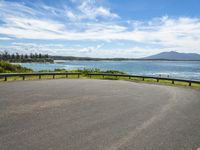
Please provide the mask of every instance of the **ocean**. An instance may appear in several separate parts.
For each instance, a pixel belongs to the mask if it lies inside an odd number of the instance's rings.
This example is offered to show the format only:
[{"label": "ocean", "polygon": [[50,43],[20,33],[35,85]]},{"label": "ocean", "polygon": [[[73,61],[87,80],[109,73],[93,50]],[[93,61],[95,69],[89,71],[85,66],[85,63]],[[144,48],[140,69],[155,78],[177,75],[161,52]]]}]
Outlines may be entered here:
[{"label": "ocean", "polygon": [[53,70],[59,68],[67,69],[71,70],[76,69],[85,69],[83,68],[90,69],[95,68],[103,70],[116,70],[128,73],[128,74],[153,76],[157,76],[175,78],[187,79],[196,80],[200,80],[200,61],[63,61],[61,62],[52,64],[32,63],[20,63],[20,65],[33,69],[34,71],[45,70]]}]

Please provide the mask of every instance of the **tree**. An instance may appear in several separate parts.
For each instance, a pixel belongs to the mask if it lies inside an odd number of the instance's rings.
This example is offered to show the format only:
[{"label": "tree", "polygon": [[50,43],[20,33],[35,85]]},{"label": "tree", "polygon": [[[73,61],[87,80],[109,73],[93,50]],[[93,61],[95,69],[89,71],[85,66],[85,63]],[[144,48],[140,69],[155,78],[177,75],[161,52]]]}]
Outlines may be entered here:
[{"label": "tree", "polygon": [[13,53],[11,54],[6,51],[0,51],[0,60],[10,61],[14,62],[16,62],[14,61],[19,62],[33,61],[34,62],[38,61],[43,62],[48,61],[52,62],[52,59],[49,59],[49,58],[48,54],[42,55],[41,53],[37,54],[39,53],[30,53],[29,55],[25,54]]},{"label": "tree", "polygon": [[3,56],[3,60],[7,60],[9,56],[8,57],[8,52],[6,51],[4,51]]},{"label": "tree", "polygon": [[2,60],[3,56],[1,50],[0,53],[0,60]]},{"label": "tree", "polygon": [[42,58],[42,54],[40,52],[39,54],[39,58],[41,59]]},{"label": "tree", "polygon": [[31,60],[32,59],[34,58],[34,57],[32,53],[30,55]]},{"label": "tree", "polygon": [[26,53],[24,56],[25,59],[28,59],[28,55]]},{"label": "tree", "polygon": [[20,58],[20,57],[19,53],[16,53],[16,59],[19,60]]},{"label": "tree", "polygon": [[37,59],[38,58],[38,54],[36,52],[35,54],[35,58]]},{"label": "tree", "polygon": [[45,58],[49,58],[48,54],[45,54]]},{"label": "tree", "polygon": [[20,59],[24,60],[22,59],[24,59],[24,55],[22,53],[20,56]]},{"label": "tree", "polygon": [[16,59],[14,52],[11,56],[11,59],[14,59],[12,60]]}]

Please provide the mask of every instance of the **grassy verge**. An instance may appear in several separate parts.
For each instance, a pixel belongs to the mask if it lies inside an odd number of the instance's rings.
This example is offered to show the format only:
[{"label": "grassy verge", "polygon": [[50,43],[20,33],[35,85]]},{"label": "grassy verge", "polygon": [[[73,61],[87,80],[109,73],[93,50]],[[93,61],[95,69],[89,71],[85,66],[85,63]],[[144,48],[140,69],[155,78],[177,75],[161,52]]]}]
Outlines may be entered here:
[{"label": "grassy verge", "polygon": [[8,62],[4,61],[0,61],[0,73],[25,73],[32,72],[32,69],[26,68],[19,65],[15,65],[11,64]]},{"label": "grassy verge", "polygon": [[[103,79],[103,76],[92,76],[91,78],[87,75],[82,74],[81,76],[80,74],[80,79],[93,79],[110,80],[120,80],[129,81],[145,83],[150,83],[166,85],[174,86],[178,86],[189,87],[187,82],[183,82],[175,81],[173,85],[172,82],[168,80],[159,80],[159,82],[158,83],[156,79],[150,79],[145,78],[144,80],[141,78],[133,77],[130,79],[127,77],[104,77]],[[24,79],[27,80],[37,80],[53,79],[52,75],[43,75],[41,78],[41,79],[37,76],[28,76]],[[54,77],[56,78],[54,79],[77,79],[77,75],[68,75],[68,77],[67,77],[64,75],[58,75]],[[10,81],[23,80],[23,78],[21,77],[9,77],[7,78],[8,80],[6,81]],[[200,89],[200,84],[195,84],[194,82],[191,86],[191,87]],[[4,78],[0,78],[0,81],[4,82]]]}]

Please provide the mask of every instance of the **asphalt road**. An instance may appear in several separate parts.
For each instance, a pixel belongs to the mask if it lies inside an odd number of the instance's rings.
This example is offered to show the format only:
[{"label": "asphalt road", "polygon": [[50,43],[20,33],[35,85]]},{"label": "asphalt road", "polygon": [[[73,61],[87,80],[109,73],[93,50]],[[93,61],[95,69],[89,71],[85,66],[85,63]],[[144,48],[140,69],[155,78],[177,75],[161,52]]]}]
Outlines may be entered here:
[{"label": "asphalt road", "polygon": [[185,88],[167,86],[121,81],[89,80],[73,79],[60,79],[56,80],[24,81],[0,83],[0,150],[197,150],[200,146],[200,90]]}]

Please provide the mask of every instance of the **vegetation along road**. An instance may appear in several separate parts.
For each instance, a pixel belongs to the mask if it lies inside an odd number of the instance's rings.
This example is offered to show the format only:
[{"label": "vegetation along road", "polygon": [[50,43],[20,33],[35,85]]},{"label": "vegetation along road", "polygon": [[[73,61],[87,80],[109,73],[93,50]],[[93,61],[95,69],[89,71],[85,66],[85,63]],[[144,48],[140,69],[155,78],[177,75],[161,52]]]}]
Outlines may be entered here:
[{"label": "vegetation along road", "polygon": [[57,80],[24,81],[0,83],[0,149],[3,150],[90,150],[197,150],[200,146],[200,90],[180,87],[177,87],[122,81],[78,79],[61,79]]}]

